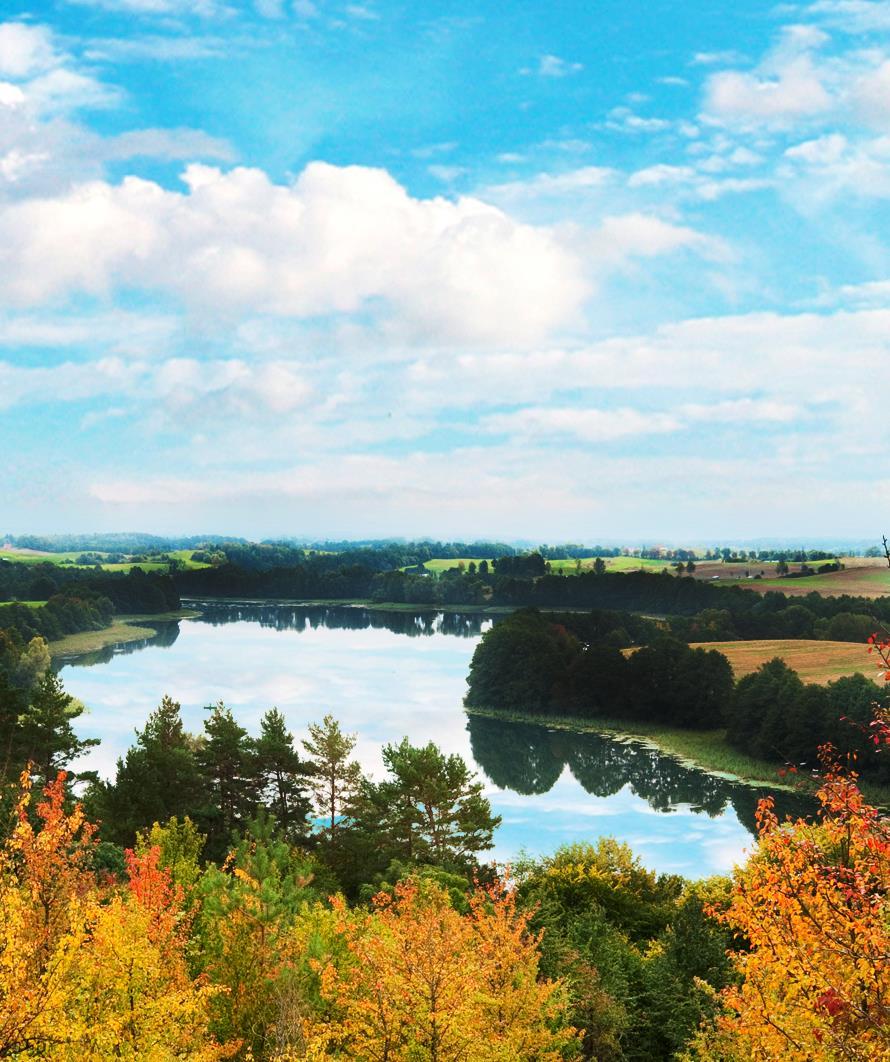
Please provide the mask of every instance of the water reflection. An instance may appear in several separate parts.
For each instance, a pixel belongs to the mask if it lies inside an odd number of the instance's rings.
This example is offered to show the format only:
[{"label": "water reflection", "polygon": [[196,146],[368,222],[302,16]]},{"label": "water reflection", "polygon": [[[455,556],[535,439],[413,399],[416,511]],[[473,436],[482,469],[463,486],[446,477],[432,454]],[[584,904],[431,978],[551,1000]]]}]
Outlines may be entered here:
[{"label": "water reflection", "polygon": [[[543,725],[519,723],[471,715],[467,722],[473,759],[494,785],[526,796],[549,793],[566,768],[589,795],[604,798],[615,795],[626,786],[658,812],[672,812],[680,805],[715,819],[730,808],[753,835],[757,802],[768,791],[747,786],[700,771],[639,742],[618,740],[602,735],[553,729]],[[778,816],[807,814],[813,810],[812,801],[805,796],[779,789],[772,791]]]},{"label": "water reflection", "polygon": [[187,605],[201,611],[198,621],[216,626],[241,621],[251,622],[280,631],[289,630],[300,631],[319,628],[351,630],[384,629],[393,633],[414,637],[444,635],[477,639],[491,623],[491,618],[480,614],[412,609],[401,611],[381,611],[356,606],[328,605],[289,605],[258,603],[227,603],[194,601],[190,600]]},{"label": "water reflection", "polygon": [[[502,821],[492,858],[511,862],[521,850],[542,856],[565,844],[612,836],[629,844],[652,869],[695,877],[728,870],[750,844],[758,791],[709,777],[646,748],[601,737],[475,718],[468,725],[462,704],[471,657],[482,630],[493,621],[492,616],[417,610],[387,612],[332,605],[207,604],[200,618],[158,624],[154,638],[61,662],[66,688],[89,708],[75,723],[78,736],[102,739],[78,764],[107,778],[165,692],[181,701],[185,728],[198,734],[206,721],[205,705],[222,698],[249,733],[258,734],[263,713],[274,705],[284,713],[289,729],[301,739],[309,725],[330,712],[358,741],[355,753],[364,770],[377,780],[383,776],[382,747],[407,735],[415,745],[433,741],[447,753],[464,756],[489,781],[485,792]],[[788,810],[789,797],[780,794],[779,812]]]},{"label": "water reflection", "polygon": [[116,655],[137,653],[150,647],[171,647],[181,634],[179,621],[161,621],[139,620],[139,626],[152,627],[157,632],[150,637],[126,642],[112,644],[90,652],[70,655],[62,655],[55,660],[55,668],[60,671],[62,667],[87,667],[109,663]]}]

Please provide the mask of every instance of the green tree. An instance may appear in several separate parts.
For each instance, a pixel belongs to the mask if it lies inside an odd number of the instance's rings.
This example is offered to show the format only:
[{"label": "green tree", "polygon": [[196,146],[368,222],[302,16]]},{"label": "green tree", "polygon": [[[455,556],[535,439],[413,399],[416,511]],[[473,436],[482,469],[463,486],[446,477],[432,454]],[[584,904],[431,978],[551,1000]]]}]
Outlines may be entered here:
[{"label": "green tree", "polygon": [[313,858],[287,844],[278,836],[272,819],[262,814],[248,824],[244,835],[236,844],[226,867],[208,866],[197,885],[200,900],[194,947],[196,963],[212,982],[225,990],[214,996],[212,1006],[214,1031],[220,1036],[242,1041],[237,1058],[267,1059],[280,1056],[275,1049],[290,1028],[306,1015],[300,983],[299,955],[295,955],[291,935],[297,919],[310,902],[333,890],[329,881],[315,882],[320,869]]},{"label": "green tree", "polygon": [[238,724],[229,708],[221,701],[212,707],[204,726],[204,740],[197,750],[197,759],[203,778],[207,799],[201,824],[208,834],[207,850],[209,858],[222,858],[234,833],[244,828],[257,811],[259,792],[255,744],[245,729]]},{"label": "green tree", "polygon": [[598,557],[594,560],[593,569],[594,574],[599,575],[605,574],[606,570],[606,564],[602,557]]},{"label": "green tree", "polygon": [[185,731],[182,721],[180,704],[165,695],[157,709],[150,714],[142,731],[137,731],[135,745],[128,750],[124,758],[118,760],[115,780],[110,783],[96,783],[88,792],[86,802],[91,815],[101,820],[103,838],[132,846],[138,830],[147,828],[156,822],[166,822],[174,816],[200,815],[204,804],[203,782],[195,752],[197,742],[194,736]]},{"label": "green tree", "polygon": [[330,715],[325,715],[322,724],[309,724],[309,740],[303,740],[303,745],[309,756],[312,773],[310,783],[317,813],[326,823],[325,829],[329,840],[335,842],[338,826],[338,822],[359,790],[362,779],[362,771],[358,762],[350,758],[356,744],[356,736],[342,733],[338,722]]},{"label": "green tree", "polygon": [[84,709],[82,704],[65,691],[60,678],[51,671],[47,671],[31,691],[25,711],[19,722],[19,736],[21,759],[32,762],[41,784],[49,784],[59,771],[90,748],[99,744],[98,738],[79,739],[72,728],[72,720],[81,715]]},{"label": "green tree", "polygon": [[491,849],[493,832],[501,820],[492,814],[490,803],[482,795],[483,788],[460,755],[446,755],[432,742],[422,747],[413,746],[406,737],[397,745],[386,745],[382,757],[391,777],[377,785],[368,787],[366,793],[378,813],[374,831],[395,857],[446,867],[466,868],[473,865],[477,853]]},{"label": "green tree", "polygon": [[261,720],[261,732],[255,746],[255,763],[262,795],[284,836],[292,840],[303,838],[307,830],[307,817],[311,809],[311,802],[307,795],[307,778],[311,771],[310,765],[301,760],[295,747],[293,735],[287,730],[284,716],[276,707],[267,711]]}]

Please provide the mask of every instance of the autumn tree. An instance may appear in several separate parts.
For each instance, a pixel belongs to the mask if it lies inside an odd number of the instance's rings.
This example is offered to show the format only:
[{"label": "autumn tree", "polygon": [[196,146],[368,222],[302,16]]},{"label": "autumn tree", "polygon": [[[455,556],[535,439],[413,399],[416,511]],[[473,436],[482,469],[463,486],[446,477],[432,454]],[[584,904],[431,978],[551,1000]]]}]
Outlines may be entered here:
[{"label": "autumn tree", "polygon": [[310,1033],[309,1052],[330,1048],[345,1058],[369,1060],[429,1059],[433,1062],[516,1062],[562,1058],[577,1036],[565,1021],[565,1003],[560,982],[538,980],[537,938],[528,930],[528,916],[517,911],[512,893],[499,887],[473,895],[470,914],[464,917],[453,908],[445,891],[431,882],[422,883],[415,879],[398,884],[393,892],[379,894],[371,911],[349,911],[340,899],[333,900],[340,935],[347,946],[347,959],[322,965],[322,993],[336,1007],[333,1021],[317,1024]]},{"label": "autumn tree", "polygon": [[[742,982],[724,993],[727,1012],[714,1029],[702,1035],[692,1051],[699,1058],[879,1060],[890,1057],[890,939],[888,897],[890,886],[890,825],[878,809],[868,804],[857,786],[855,773],[842,768],[831,746],[821,749],[823,770],[817,795],[822,813],[817,821],[779,822],[769,797],[759,804],[759,843],[747,866],[737,873],[731,904],[722,919],[750,945],[736,959]],[[867,729],[872,746],[885,749],[890,745],[890,720],[880,711]],[[875,637],[870,650],[878,655],[883,679],[890,679],[890,642]]]},{"label": "autumn tree", "polygon": [[66,811],[64,773],[44,789],[31,821],[31,778],[23,775],[15,828],[0,850],[0,1056],[47,1057],[59,1060],[173,1058],[211,1061],[229,1053],[210,1036],[208,1004],[214,990],[190,975],[186,960],[188,918],[182,907],[181,893],[158,863],[157,847],[140,856],[130,853],[126,888],[111,882],[101,887],[91,869],[96,829],[86,821],[80,804]]}]

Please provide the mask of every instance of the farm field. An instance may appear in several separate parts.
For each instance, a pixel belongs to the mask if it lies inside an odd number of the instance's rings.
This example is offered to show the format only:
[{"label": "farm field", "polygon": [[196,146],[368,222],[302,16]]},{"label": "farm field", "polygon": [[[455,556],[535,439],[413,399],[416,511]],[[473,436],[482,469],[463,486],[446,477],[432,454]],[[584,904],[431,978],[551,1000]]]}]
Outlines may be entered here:
[{"label": "farm field", "polygon": [[776,657],[780,657],[807,682],[822,684],[859,672],[867,676],[877,676],[877,670],[865,644],[814,640],[780,640],[741,641],[694,643],[693,648],[716,649],[727,657],[738,679],[757,670],[762,664]]},{"label": "farm field", "polygon": [[7,607],[17,604],[32,608],[42,607],[47,602],[43,601],[29,600],[27,601],[0,601],[0,608]]},{"label": "farm field", "polygon": [[[32,566],[42,564],[64,565],[65,567],[80,568],[92,567],[92,565],[78,565],[73,562],[85,551],[51,552],[4,547],[0,549],[0,560],[8,561]],[[140,561],[126,560],[115,562],[106,562],[101,565],[102,571],[117,572],[127,572],[138,566],[144,571],[166,571],[169,565],[166,561]],[[206,563],[193,560],[193,550],[186,550],[171,551],[166,555],[181,562],[184,567],[190,570],[208,567]],[[108,556],[98,551],[87,551],[94,552],[99,556]]]},{"label": "farm field", "polygon": [[766,579],[751,581],[752,588],[762,592],[778,590],[789,596],[803,596],[814,591],[826,596],[834,596],[849,595],[867,597],[878,597],[890,594],[890,570],[884,563],[869,566],[861,565],[850,567],[838,572],[834,572],[797,579]]},{"label": "farm field", "polygon": [[[666,568],[670,570],[673,562],[665,560],[622,557],[603,558],[608,572],[626,572],[644,570],[660,571]],[[464,558],[434,558],[424,563],[426,569],[435,572],[442,572],[458,566],[461,562],[466,567],[472,561],[478,566],[482,558],[474,557]],[[552,572],[574,573],[577,569],[577,560],[573,558],[548,561]],[[585,571],[593,569],[595,557],[581,558],[581,570]]]}]

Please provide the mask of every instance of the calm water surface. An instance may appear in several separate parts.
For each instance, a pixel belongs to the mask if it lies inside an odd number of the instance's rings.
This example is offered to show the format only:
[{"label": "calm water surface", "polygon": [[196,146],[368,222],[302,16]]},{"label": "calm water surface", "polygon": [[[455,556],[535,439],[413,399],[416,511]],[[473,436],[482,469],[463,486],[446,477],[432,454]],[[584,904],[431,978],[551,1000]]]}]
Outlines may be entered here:
[{"label": "calm water surface", "polygon": [[[416,744],[432,741],[474,763],[501,823],[493,857],[506,863],[523,850],[533,854],[551,853],[560,844],[613,836],[629,843],[649,868],[697,877],[730,869],[751,844],[756,801],[762,793],[688,768],[638,743],[466,716],[462,708],[468,664],[487,622],[475,616],[371,612],[347,607],[207,606],[201,618],[161,626],[157,639],[68,661],[63,667],[66,688],[89,707],[78,724],[79,735],[101,737],[101,745],[79,763],[108,776],[164,693],[181,702],[186,726],[198,732],[202,728],[205,706],[222,699],[251,733],[258,733],[260,716],[272,705],[281,709],[296,737],[304,736],[307,724],[330,712],[358,739],[356,754],[367,772],[382,777],[381,746],[407,736]],[[780,811],[793,809],[794,796],[779,794]]]}]

